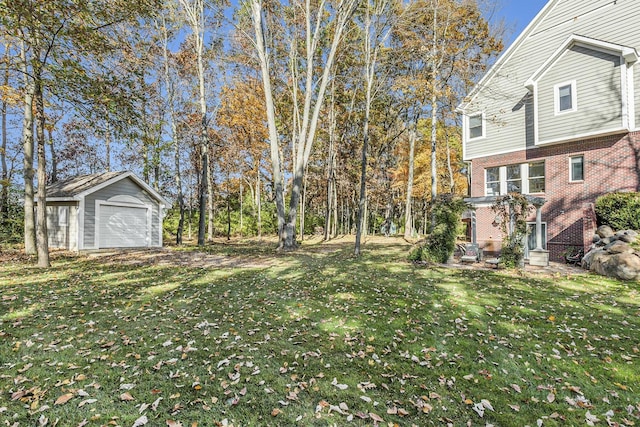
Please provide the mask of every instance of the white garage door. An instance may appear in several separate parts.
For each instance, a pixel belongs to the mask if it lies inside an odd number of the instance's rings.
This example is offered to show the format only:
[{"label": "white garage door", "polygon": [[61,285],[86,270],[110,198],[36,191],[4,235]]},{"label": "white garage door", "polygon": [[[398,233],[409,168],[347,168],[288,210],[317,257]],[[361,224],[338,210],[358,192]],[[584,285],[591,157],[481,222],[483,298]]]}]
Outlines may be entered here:
[{"label": "white garage door", "polygon": [[128,207],[103,204],[100,207],[98,222],[98,230],[99,234],[98,243],[99,248],[130,247],[145,247],[149,245],[150,240],[148,219],[146,207]]}]

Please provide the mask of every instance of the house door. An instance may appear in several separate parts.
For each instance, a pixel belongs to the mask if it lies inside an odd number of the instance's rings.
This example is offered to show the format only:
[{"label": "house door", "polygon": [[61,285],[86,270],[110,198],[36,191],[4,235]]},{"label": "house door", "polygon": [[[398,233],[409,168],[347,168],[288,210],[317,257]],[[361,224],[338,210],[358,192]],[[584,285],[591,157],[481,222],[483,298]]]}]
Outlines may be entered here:
[{"label": "house door", "polygon": [[[525,246],[525,259],[529,259],[529,251],[536,248],[536,230],[537,228],[536,223],[527,223],[527,243]],[[541,244],[542,248],[546,250],[547,244],[547,232],[546,228],[547,224],[543,222],[541,225],[541,229],[542,231],[541,236],[542,240]]]},{"label": "house door", "polygon": [[148,213],[148,207],[137,207],[105,204],[101,204],[99,209],[98,226],[99,235],[98,242],[98,248],[111,248],[144,247],[149,246],[150,240]]}]

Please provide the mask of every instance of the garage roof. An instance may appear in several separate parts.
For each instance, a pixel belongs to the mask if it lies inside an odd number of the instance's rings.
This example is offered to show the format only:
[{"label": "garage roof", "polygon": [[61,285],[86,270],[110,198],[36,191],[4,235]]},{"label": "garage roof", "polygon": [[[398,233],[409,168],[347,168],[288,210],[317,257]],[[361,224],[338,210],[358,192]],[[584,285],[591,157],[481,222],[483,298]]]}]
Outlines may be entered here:
[{"label": "garage roof", "polygon": [[170,205],[163,197],[147,184],[131,172],[121,171],[115,172],[107,172],[92,174],[82,175],[56,182],[46,187],[46,194],[47,200],[52,201],[79,200],[83,197],[122,179],[129,178],[135,182],[160,203],[168,207]]}]

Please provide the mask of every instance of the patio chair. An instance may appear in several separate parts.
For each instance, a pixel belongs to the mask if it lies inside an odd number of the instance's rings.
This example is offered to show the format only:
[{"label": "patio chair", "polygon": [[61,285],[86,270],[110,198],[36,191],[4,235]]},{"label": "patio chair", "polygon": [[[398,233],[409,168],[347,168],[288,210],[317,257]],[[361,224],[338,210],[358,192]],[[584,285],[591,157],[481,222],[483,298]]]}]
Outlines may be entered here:
[{"label": "patio chair", "polygon": [[474,263],[478,262],[482,260],[482,251],[477,244],[466,244],[464,248],[464,252],[460,258],[460,263]]}]

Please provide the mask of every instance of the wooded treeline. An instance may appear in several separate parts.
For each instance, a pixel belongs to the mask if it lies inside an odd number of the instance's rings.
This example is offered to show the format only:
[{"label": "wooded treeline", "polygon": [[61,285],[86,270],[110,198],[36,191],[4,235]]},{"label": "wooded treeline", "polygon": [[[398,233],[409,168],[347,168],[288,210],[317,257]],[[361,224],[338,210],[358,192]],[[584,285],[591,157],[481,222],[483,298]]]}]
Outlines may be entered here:
[{"label": "wooded treeline", "polygon": [[282,3],[265,0],[245,0],[231,6],[219,0],[47,0],[0,0],[0,89],[2,121],[0,224],[1,239],[24,239],[26,253],[38,253],[39,265],[49,265],[44,212],[33,204],[45,205],[44,185],[70,176],[113,170],[133,170],[174,204],[164,223],[174,242],[193,237],[201,245],[215,236],[280,234],[280,248],[292,249],[305,233],[322,233],[326,239],[349,233],[358,233],[356,254],[361,235],[389,231],[391,223],[407,236],[429,232],[429,204],[438,193],[466,193],[467,179],[462,170],[460,120],[454,110],[460,99],[502,49],[499,32],[486,21],[488,4],[473,0],[311,0]]}]

